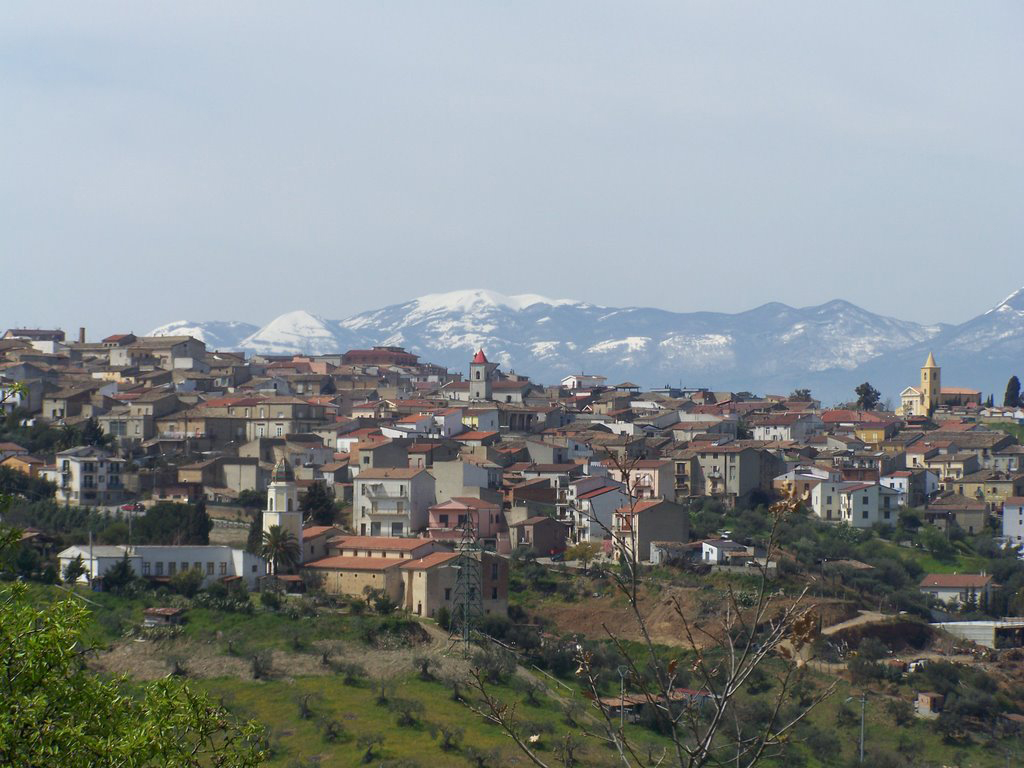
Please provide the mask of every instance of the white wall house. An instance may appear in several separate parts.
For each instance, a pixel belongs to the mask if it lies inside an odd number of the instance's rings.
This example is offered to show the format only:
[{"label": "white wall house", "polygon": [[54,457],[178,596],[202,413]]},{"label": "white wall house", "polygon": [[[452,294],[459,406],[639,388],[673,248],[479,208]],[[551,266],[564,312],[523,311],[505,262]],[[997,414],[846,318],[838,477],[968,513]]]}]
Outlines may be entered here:
[{"label": "white wall house", "polygon": [[847,482],[840,484],[840,508],[842,521],[855,528],[868,528],[878,523],[896,523],[897,517],[899,491],[874,483]]},{"label": "white wall house", "polygon": [[145,545],[129,547],[121,545],[109,546],[96,546],[81,545],[69,547],[58,554],[62,575],[68,563],[80,555],[87,572],[78,580],[83,584],[101,577],[128,553],[128,559],[136,576],[147,578],[170,578],[184,570],[197,570],[204,575],[204,586],[216,581],[236,577],[243,579],[248,588],[255,589],[258,578],[267,573],[266,560],[241,549],[215,545]]},{"label": "white wall house", "polygon": [[41,476],[57,485],[55,498],[58,502],[79,506],[116,505],[124,501],[128,495],[124,488],[125,460],[114,457],[105,451],[92,447],[80,446],[56,454],[54,467],[42,470]]},{"label": "white wall house", "polygon": [[1013,547],[1024,546],[1024,497],[1011,497],[1004,500],[1002,515],[1002,534],[1007,544]]},{"label": "white wall house", "polygon": [[398,468],[363,469],[354,480],[353,511],[353,522],[360,535],[379,536],[410,536],[426,527],[429,507],[435,503],[435,479],[424,469]]}]

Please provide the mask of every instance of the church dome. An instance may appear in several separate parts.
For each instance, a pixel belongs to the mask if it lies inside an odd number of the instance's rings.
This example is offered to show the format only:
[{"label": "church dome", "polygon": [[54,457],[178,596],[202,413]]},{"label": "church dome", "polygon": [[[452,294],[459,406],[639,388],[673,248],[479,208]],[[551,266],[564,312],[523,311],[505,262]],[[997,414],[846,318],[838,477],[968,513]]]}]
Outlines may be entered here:
[{"label": "church dome", "polygon": [[271,482],[276,483],[295,482],[295,476],[293,468],[286,458],[282,458],[276,464],[272,473]]}]

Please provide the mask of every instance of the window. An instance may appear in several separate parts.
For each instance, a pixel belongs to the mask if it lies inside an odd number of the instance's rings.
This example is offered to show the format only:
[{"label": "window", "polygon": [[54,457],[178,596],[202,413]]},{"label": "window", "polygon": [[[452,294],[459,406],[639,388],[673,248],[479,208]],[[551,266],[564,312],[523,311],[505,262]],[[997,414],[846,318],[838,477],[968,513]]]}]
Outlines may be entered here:
[{"label": "window", "polygon": [[498,598],[498,591],[497,587],[493,587],[491,591],[491,599],[493,600],[497,600]]},{"label": "window", "polygon": [[827,505],[831,505],[832,503],[832,496],[830,495],[826,497],[826,503]]},{"label": "window", "polygon": [[492,563],[491,570],[491,579],[495,581],[498,577],[498,563]]},{"label": "window", "polygon": [[208,561],[206,564],[206,575],[214,575],[214,562]]},{"label": "window", "polygon": [[177,563],[171,560],[168,564],[168,576],[174,576],[177,571]]},{"label": "window", "polygon": [[283,429],[282,425],[278,424],[280,425],[276,425],[276,436],[280,438],[283,434]]},{"label": "window", "polygon": [[227,576],[227,563],[223,561],[219,563],[219,576]]},{"label": "window", "polygon": [[[363,465],[369,465],[370,463],[370,457],[369,455],[365,455],[362,457],[362,461]],[[364,488],[364,492],[365,494],[365,490]]]},{"label": "window", "polygon": [[142,565],[143,576],[150,576],[150,562],[144,561]]},{"label": "window", "polygon": [[157,576],[163,576],[163,562],[158,560],[155,564],[155,571]]},{"label": "window", "polygon": [[450,601],[451,599],[451,588],[445,588],[444,593],[444,600],[446,601]]},{"label": "window", "polygon": [[868,519],[869,515],[869,511],[865,509],[865,510],[862,511],[862,519]]},{"label": "window", "polygon": [[180,564],[180,571],[184,572],[188,570],[190,564],[186,561],[182,561]]},{"label": "window", "polygon": [[391,524],[391,536],[401,536],[403,533],[403,523],[399,522],[395,522]]},{"label": "window", "polygon": [[202,570],[202,563],[198,561],[197,561],[193,563],[193,570],[200,571]]}]

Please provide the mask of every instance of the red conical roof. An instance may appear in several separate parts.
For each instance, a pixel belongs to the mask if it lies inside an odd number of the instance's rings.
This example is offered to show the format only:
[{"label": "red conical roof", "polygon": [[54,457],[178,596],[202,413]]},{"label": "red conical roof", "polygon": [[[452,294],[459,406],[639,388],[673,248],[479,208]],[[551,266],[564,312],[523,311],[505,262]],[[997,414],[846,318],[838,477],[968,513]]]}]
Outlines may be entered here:
[{"label": "red conical roof", "polygon": [[473,364],[486,364],[488,361],[481,347],[477,352],[472,361]]}]

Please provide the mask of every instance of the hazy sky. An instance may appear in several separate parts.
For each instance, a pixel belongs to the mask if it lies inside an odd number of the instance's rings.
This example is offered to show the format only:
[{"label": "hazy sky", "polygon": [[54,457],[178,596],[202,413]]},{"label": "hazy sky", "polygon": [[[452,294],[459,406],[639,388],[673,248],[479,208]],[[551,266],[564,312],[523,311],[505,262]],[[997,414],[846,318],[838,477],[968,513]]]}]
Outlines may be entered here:
[{"label": "hazy sky", "polygon": [[1020,285],[1024,212],[1024,5],[1018,2],[551,2],[175,2],[4,3],[0,10],[0,276],[0,325],[89,326],[91,337],[129,327],[137,332],[174,319],[243,319],[258,323],[298,307],[333,319],[432,292],[471,287],[569,297],[602,304],[733,311],[776,299],[800,307],[838,297],[906,319],[960,321],[983,311]]}]

